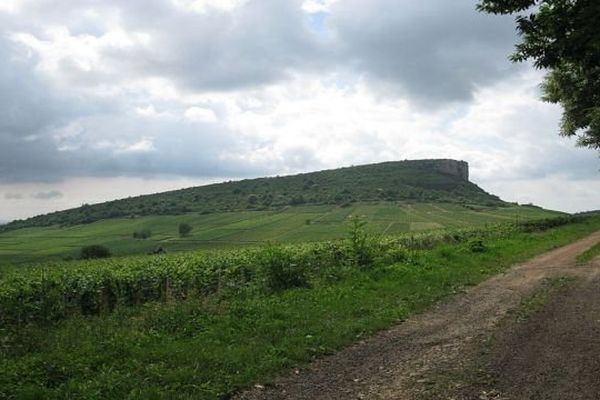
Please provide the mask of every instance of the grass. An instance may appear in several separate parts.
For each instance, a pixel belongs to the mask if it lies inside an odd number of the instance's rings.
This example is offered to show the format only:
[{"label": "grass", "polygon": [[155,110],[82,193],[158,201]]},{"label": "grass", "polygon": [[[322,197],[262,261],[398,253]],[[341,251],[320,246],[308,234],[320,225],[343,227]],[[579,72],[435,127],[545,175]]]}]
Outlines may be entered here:
[{"label": "grass", "polygon": [[552,294],[559,290],[567,287],[575,282],[575,278],[569,277],[559,277],[557,278],[549,278],[545,279],[541,287],[534,292],[531,296],[521,302],[517,307],[510,311],[510,313],[517,322],[523,322],[529,319],[531,315],[532,315],[541,309],[547,302]]},{"label": "grass", "polygon": [[[368,223],[368,228],[372,234],[388,234],[444,228],[456,228],[514,221],[518,217],[523,220],[550,217],[559,213],[532,207],[519,207],[481,208],[477,210],[450,203],[424,203],[410,204],[390,202],[357,203],[347,207],[339,207],[331,205],[290,207],[282,211],[245,211],[217,213],[205,215],[197,213],[104,220],[88,224],[63,227],[54,226],[50,227],[25,228],[0,234],[0,265],[28,263],[62,259],[68,257],[77,258],[82,246],[97,244],[108,247],[113,255],[120,256],[149,253],[160,246],[169,252],[246,246],[269,242],[291,243],[339,239],[345,237],[347,229],[346,223],[349,215],[361,215]],[[190,235],[183,238],[179,237],[178,228],[179,223],[189,223],[193,228]],[[132,234],[143,230],[152,231],[148,239],[134,239]]]},{"label": "grass", "polygon": [[577,264],[580,265],[586,264],[593,260],[595,258],[599,256],[600,256],[600,243],[598,243],[592,247],[578,256],[577,259]]},{"label": "grass", "polygon": [[576,240],[600,228],[600,217],[540,232],[512,234],[506,238],[485,240],[484,251],[473,252],[469,243],[438,246],[432,250],[415,252],[406,262],[369,269],[347,269],[332,281],[313,282],[312,286],[268,294],[243,292],[233,297],[207,297],[167,303],[153,303],[132,307],[118,307],[113,314],[90,317],[75,316],[51,325],[0,326],[0,398],[90,399],[117,398],[174,398],[215,399],[224,398],[236,390],[267,382],[283,370],[305,364],[315,357],[329,353],[426,309],[436,302],[532,256]]}]

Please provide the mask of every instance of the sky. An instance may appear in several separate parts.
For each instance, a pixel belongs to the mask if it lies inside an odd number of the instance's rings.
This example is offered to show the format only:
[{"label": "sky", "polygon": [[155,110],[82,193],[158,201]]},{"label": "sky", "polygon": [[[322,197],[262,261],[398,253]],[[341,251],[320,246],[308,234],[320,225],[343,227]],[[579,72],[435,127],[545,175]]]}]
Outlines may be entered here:
[{"label": "sky", "polygon": [[571,212],[600,208],[600,160],[596,151],[575,146],[575,140],[558,136],[561,107],[539,101],[543,71],[507,61],[517,39],[513,17],[484,15],[475,11],[475,0],[140,0],[1,0],[0,5],[0,222],[90,203],[232,179],[287,174],[391,160],[430,158],[454,158],[469,162],[472,181],[503,199]]}]

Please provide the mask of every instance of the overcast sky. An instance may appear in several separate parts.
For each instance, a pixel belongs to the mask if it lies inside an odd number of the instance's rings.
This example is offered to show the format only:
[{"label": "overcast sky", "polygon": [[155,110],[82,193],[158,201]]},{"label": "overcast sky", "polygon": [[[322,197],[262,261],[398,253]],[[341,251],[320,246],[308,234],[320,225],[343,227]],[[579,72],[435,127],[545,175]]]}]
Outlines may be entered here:
[{"label": "overcast sky", "polygon": [[0,0],[0,220],[8,220],[99,201],[230,179],[300,172],[391,160],[426,158],[451,158],[469,161],[473,182],[508,201],[531,202],[553,209],[576,211],[600,208],[600,165],[597,152],[575,147],[574,141],[557,136],[560,107],[539,102],[539,84],[544,74],[526,64],[514,65],[506,60],[516,40],[513,18],[477,14],[473,0],[126,0]]}]

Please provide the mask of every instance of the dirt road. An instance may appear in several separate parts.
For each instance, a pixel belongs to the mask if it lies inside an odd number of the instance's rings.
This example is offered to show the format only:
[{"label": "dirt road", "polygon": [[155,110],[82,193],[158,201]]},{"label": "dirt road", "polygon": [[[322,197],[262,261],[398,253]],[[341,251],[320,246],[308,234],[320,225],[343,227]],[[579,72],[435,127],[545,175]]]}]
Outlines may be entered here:
[{"label": "dirt road", "polygon": [[[276,399],[383,399],[387,400],[432,399],[600,399],[600,262],[596,261],[586,266],[575,266],[576,256],[600,241],[600,231],[571,245],[554,250],[513,268],[476,286],[429,311],[335,354],[316,361],[304,370],[296,371],[277,380],[274,385],[240,394],[235,398],[241,400]],[[510,312],[540,290],[550,278],[571,277],[570,284],[549,290],[548,300],[523,320],[516,320]]]}]

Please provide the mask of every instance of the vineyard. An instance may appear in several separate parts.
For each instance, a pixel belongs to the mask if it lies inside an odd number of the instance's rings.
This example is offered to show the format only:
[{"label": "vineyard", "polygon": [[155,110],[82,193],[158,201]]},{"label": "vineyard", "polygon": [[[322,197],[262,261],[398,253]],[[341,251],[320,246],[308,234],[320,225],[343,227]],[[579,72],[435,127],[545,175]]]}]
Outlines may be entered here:
[{"label": "vineyard", "polygon": [[[26,228],[0,233],[0,264],[38,262],[77,257],[81,247],[85,245],[100,244],[109,248],[113,254],[119,256],[149,253],[158,247],[170,252],[190,250],[225,248],[236,248],[269,242],[290,243],[341,239],[346,236],[346,223],[349,215],[358,215],[368,222],[366,227],[371,234],[394,234],[444,228],[465,228],[490,224],[551,217],[561,214],[535,207],[507,205],[502,207],[470,206],[448,203],[413,203],[378,202],[374,203],[357,203],[342,207],[332,205],[310,206],[296,206],[274,211],[242,211],[207,214],[191,213],[179,215],[162,215],[131,218],[110,219],[82,225]],[[189,224],[193,229],[187,236],[180,237],[177,230],[180,223]]]},{"label": "vineyard", "polygon": [[119,305],[134,305],[152,301],[182,300],[211,294],[234,295],[246,289],[260,290],[268,292],[310,285],[310,281],[335,277],[347,267],[365,267],[373,265],[388,265],[407,259],[412,251],[429,249],[439,243],[461,243],[473,238],[501,237],[512,231],[511,225],[498,225],[492,228],[482,229],[473,228],[375,239],[365,238],[364,243],[340,241],[293,245],[270,245],[260,248],[212,252],[204,254],[189,254],[137,257],[72,263],[50,263],[37,268],[15,269],[3,275],[0,288],[0,323],[25,323],[33,321],[51,322],[76,313],[87,315],[110,311]]}]

